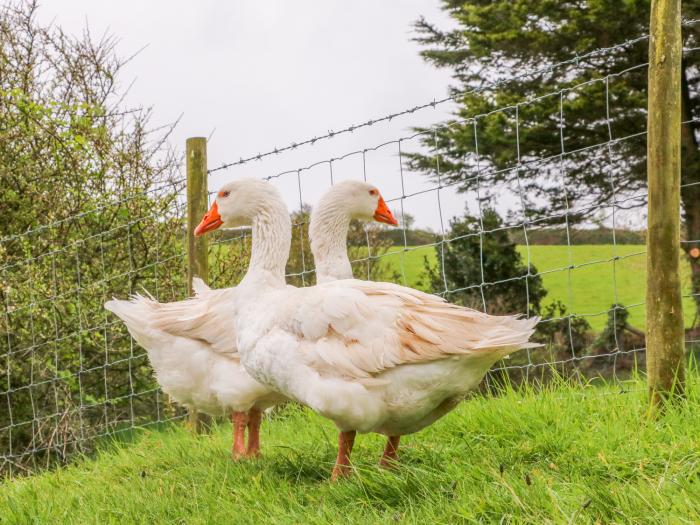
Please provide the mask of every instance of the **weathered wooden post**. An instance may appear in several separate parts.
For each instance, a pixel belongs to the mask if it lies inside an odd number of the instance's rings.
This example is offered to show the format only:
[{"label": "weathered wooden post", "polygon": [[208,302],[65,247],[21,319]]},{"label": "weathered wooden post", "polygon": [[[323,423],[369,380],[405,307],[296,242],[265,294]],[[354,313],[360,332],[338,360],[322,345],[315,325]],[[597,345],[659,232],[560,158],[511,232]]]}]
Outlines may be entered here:
[{"label": "weathered wooden post", "polygon": [[[207,282],[208,278],[208,236],[194,237],[194,230],[208,209],[208,194],[206,138],[201,137],[187,138],[186,145],[187,199],[187,277],[189,294],[193,293],[192,285],[193,277],[197,276]],[[191,410],[188,415],[188,427],[195,432],[201,432],[206,425],[210,423],[210,418],[203,414],[199,413],[195,410]]]},{"label": "weathered wooden post", "polygon": [[680,274],[680,201],[681,73],[682,46],[681,29],[681,0],[652,0],[649,47],[647,168],[648,172],[648,224],[647,247],[646,334],[648,386],[652,405],[657,408],[670,398],[684,396],[684,325],[682,308]]}]

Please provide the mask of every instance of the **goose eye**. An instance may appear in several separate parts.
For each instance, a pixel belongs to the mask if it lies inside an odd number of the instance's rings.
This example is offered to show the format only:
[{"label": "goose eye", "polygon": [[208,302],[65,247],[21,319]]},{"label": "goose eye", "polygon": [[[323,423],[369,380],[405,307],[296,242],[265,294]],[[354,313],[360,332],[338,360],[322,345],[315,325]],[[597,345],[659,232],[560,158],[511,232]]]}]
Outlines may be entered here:
[{"label": "goose eye", "polygon": [[378,191],[375,189],[371,189],[373,190],[369,190],[369,194],[372,196],[376,196],[378,195]]},{"label": "goose eye", "polygon": [[230,195],[230,191],[220,191],[218,194],[218,196],[224,198],[229,196]]}]

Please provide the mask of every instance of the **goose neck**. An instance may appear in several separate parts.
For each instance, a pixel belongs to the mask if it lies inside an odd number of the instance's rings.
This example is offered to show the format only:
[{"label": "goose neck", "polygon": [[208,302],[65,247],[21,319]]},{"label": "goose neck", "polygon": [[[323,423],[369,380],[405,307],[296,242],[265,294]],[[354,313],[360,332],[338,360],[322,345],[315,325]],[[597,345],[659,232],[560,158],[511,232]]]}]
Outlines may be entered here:
[{"label": "goose neck", "polygon": [[285,268],[291,244],[291,220],[284,206],[272,206],[257,214],[252,221],[252,247],[249,268],[245,278],[247,282],[263,283],[277,287],[285,287]]},{"label": "goose neck", "polygon": [[332,280],[352,278],[352,269],[347,253],[347,236],[350,223],[350,216],[339,203],[328,203],[320,202],[317,208],[312,212],[309,229],[310,244],[315,263],[317,280],[320,283]]}]

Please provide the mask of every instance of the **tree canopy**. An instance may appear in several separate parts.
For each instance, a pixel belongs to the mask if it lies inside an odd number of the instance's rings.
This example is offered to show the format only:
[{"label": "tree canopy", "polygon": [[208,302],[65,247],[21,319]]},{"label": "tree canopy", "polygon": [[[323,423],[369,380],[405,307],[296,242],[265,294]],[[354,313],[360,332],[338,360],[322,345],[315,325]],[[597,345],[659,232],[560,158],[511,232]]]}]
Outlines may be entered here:
[{"label": "tree canopy", "polygon": [[[442,0],[443,7],[458,26],[444,31],[424,18],[416,23],[423,58],[437,67],[451,69],[455,83],[450,90],[459,105],[453,119],[425,135],[424,143],[431,153],[410,155],[409,166],[435,178],[439,173],[443,183],[457,185],[462,191],[510,189],[524,198],[520,220],[545,224],[582,221],[603,209],[641,207],[646,203],[646,130],[647,41],[650,1],[583,0],[570,2],[523,0]],[[700,246],[700,53],[691,49],[700,46],[700,22],[683,27],[685,48],[682,76],[682,183],[683,218],[687,242],[683,244],[692,268],[693,292],[700,309],[700,261],[694,248]],[[683,13],[686,18],[700,19],[700,3],[683,2]],[[629,42],[618,48],[615,44]]]}]

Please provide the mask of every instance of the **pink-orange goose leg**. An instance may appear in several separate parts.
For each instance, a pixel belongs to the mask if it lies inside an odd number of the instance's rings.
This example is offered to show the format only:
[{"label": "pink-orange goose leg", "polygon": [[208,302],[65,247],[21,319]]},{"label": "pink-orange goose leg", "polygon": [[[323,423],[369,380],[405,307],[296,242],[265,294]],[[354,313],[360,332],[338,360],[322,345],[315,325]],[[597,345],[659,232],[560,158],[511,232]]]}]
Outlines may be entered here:
[{"label": "pink-orange goose leg", "polygon": [[244,412],[232,412],[233,435],[234,441],[232,451],[232,457],[234,460],[238,460],[242,458],[246,455],[245,436],[245,432],[249,419],[248,413]]},{"label": "pink-orange goose leg", "polygon": [[335,481],[343,477],[347,477],[350,473],[350,463],[349,458],[353,447],[356,434],[356,431],[351,431],[347,432],[339,432],[339,440],[338,453],[335,465],[332,472],[331,480]]},{"label": "pink-orange goose leg", "polygon": [[394,463],[398,460],[398,451],[400,436],[389,436],[382,457],[380,461],[380,466],[387,468],[392,467]]},{"label": "pink-orange goose leg", "polygon": [[255,457],[260,455],[260,439],[259,434],[262,417],[262,411],[254,408],[249,411],[248,428],[248,443],[246,453],[246,457]]}]

